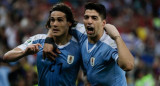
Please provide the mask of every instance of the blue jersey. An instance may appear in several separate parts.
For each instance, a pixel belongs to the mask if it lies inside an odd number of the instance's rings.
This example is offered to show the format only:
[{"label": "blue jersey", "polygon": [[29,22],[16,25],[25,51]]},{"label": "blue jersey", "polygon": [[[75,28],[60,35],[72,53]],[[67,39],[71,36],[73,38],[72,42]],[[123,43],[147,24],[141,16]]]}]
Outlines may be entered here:
[{"label": "blue jersey", "polygon": [[[37,60],[38,78],[39,82],[38,83],[39,86],[75,86],[75,84],[78,73],[80,66],[81,61],[81,57],[79,45],[77,41],[73,36],[70,41],[66,44],[62,46],[59,46],[57,45],[59,49],[61,52],[58,57],[57,57],[55,61],[51,61],[48,59],[43,59],[43,47],[41,49],[39,46],[40,51],[37,54]],[[44,43],[46,36],[45,34],[39,34],[32,37],[23,44],[17,47],[23,50],[26,49],[27,46],[31,44],[35,44],[39,43],[43,46],[44,46]]]},{"label": "blue jersey", "polygon": [[87,78],[91,85],[94,86],[127,86],[126,78],[125,75],[125,71],[121,69],[117,63],[118,55],[117,47],[115,41],[111,39],[109,35],[108,35],[104,32],[103,36],[101,37],[99,41],[95,44],[88,43],[87,34],[86,34],[84,25],[80,24],[78,24],[75,29],[73,27],[73,33],[80,43],[82,56],[84,68],[85,69],[87,74]]}]

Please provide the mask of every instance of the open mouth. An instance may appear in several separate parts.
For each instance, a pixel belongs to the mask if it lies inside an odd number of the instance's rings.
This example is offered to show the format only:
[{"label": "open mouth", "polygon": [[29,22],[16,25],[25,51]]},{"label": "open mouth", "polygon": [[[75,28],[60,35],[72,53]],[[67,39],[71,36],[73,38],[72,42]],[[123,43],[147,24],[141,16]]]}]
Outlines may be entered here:
[{"label": "open mouth", "polygon": [[90,34],[94,33],[94,28],[92,27],[87,27],[87,33]]},{"label": "open mouth", "polygon": [[56,29],[53,29],[53,32],[58,32],[60,30]]}]

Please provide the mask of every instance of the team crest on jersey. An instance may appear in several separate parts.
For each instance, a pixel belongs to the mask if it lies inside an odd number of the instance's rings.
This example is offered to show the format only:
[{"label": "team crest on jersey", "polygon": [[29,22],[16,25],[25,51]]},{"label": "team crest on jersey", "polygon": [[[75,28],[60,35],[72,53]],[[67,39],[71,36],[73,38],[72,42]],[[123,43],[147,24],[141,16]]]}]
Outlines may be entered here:
[{"label": "team crest on jersey", "polygon": [[93,57],[91,57],[90,62],[91,66],[94,66],[95,62],[95,58]]},{"label": "team crest on jersey", "polygon": [[32,40],[28,40],[27,43],[30,43],[31,41]]},{"label": "team crest on jersey", "polygon": [[30,39],[28,40],[24,43],[26,46],[27,46],[31,44],[32,40]]},{"label": "team crest on jersey", "polygon": [[74,60],[74,56],[70,55],[68,55],[67,62],[68,64],[72,64]]}]

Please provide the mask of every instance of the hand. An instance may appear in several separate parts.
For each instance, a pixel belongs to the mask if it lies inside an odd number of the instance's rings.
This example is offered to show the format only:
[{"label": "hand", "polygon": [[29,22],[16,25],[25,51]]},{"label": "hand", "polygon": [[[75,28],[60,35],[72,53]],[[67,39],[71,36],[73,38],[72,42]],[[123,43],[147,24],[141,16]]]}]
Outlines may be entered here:
[{"label": "hand", "polygon": [[108,24],[106,24],[105,27],[106,32],[112,39],[116,40],[117,37],[120,37],[120,34],[114,25]]},{"label": "hand", "polygon": [[[52,44],[45,43],[44,45],[43,52],[43,59],[47,58],[46,57],[52,61],[56,59],[54,58],[58,56],[56,55],[59,54],[61,53],[57,47],[52,45]],[[54,49],[54,53],[53,51]],[[57,54],[56,54],[56,53],[57,53]]]},{"label": "hand", "polygon": [[39,50],[38,46],[39,48],[39,46],[42,47],[42,45],[38,43],[36,44],[32,44],[27,47],[24,52],[26,55],[30,54],[34,54],[38,52]]}]

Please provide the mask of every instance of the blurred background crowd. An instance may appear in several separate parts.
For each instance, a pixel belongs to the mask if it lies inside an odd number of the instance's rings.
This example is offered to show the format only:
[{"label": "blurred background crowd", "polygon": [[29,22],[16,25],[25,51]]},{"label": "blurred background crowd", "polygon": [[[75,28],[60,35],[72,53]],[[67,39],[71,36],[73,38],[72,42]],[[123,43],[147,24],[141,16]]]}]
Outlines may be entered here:
[{"label": "blurred background crowd", "polygon": [[[106,8],[107,13],[108,11],[107,18],[107,23],[110,23],[116,26],[120,33],[127,46],[135,57],[135,68],[131,71],[126,74],[128,86],[160,86],[160,0],[0,0],[0,58],[9,50],[13,48],[22,43],[31,36],[36,34],[43,33],[47,33],[47,29],[45,28],[45,24],[48,18],[50,8],[55,4],[59,2],[63,2],[71,7],[74,14],[76,20],[83,23],[84,5],[87,1],[97,2],[103,4]],[[0,86],[32,86],[38,83],[37,77],[36,62],[36,55],[30,55],[24,58],[23,58],[16,62],[6,63],[0,59]],[[77,86],[83,86],[83,82],[81,82],[81,74],[77,80]]]}]

